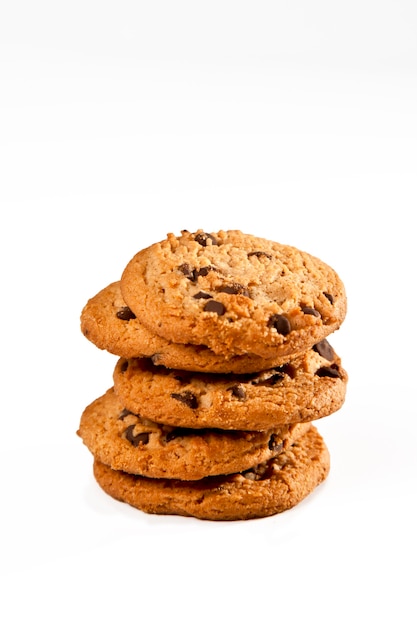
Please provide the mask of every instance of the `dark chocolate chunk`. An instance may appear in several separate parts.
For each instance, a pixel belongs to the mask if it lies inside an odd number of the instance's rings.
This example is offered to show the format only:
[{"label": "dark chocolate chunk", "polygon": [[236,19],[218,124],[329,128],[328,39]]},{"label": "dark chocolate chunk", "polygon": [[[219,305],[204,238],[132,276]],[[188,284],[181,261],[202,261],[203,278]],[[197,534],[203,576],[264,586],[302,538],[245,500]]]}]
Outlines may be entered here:
[{"label": "dark chocolate chunk", "polygon": [[330,366],[323,366],[318,369],[315,373],[317,376],[322,377],[341,378],[341,376],[338,365],[337,364],[333,364]]},{"label": "dark chocolate chunk", "polygon": [[215,268],[212,266],[206,266],[199,269],[200,270],[195,270],[195,275],[196,279],[200,276],[204,277],[205,276],[211,271],[215,271]]},{"label": "dark chocolate chunk", "polygon": [[261,251],[254,251],[248,253],[248,257],[255,256],[258,258],[259,258],[263,256],[269,259],[272,259],[272,255],[268,253]]},{"label": "dark chocolate chunk", "polygon": [[123,409],[119,415],[118,418],[119,420],[123,420],[126,416],[131,414],[131,411],[127,410],[128,409]]},{"label": "dark chocolate chunk", "polygon": [[238,283],[233,283],[231,284],[222,286],[218,288],[218,292],[236,295],[240,294],[249,297],[249,293],[246,287],[245,286]]},{"label": "dark chocolate chunk", "polygon": [[291,327],[288,318],[281,314],[275,314],[270,317],[268,324],[271,328],[271,326],[280,334],[284,335],[288,335],[291,331]]},{"label": "dark chocolate chunk", "polygon": [[245,400],[246,398],[246,393],[244,387],[241,385],[237,384],[230,387],[229,386],[228,391],[231,391],[233,397],[235,397],[240,400]]},{"label": "dark chocolate chunk", "polygon": [[323,292],[323,295],[328,299],[331,304],[335,303],[334,302],[334,298],[333,295],[329,294],[331,293]]},{"label": "dark chocolate chunk", "polygon": [[133,313],[129,307],[125,306],[126,307],[122,307],[118,312],[117,310],[116,316],[117,318],[126,321],[128,321],[132,319],[136,319],[136,315]]},{"label": "dark chocolate chunk", "polygon": [[185,263],[178,266],[178,270],[182,273],[183,273],[185,277],[191,280],[195,280],[196,279],[196,275],[195,274],[196,270],[191,267],[188,263]]},{"label": "dark chocolate chunk", "polygon": [[193,298],[198,299],[211,299],[213,296],[205,292],[200,291],[194,295]]},{"label": "dark chocolate chunk", "polygon": [[207,312],[213,312],[220,316],[224,314],[226,310],[225,306],[222,303],[215,300],[209,300],[205,305],[203,310]]},{"label": "dark chocolate chunk", "polygon": [[149,440],[149,434],[151,433],[144,432],[134,435],[133,433],[135,426],[135,424],[128,426],[124,432],[125,437],[133,446],[137,447],[141,444],[146,445]]},{"label": "dark chocolate chunk", "polygon": [[324,358],[330,361],[331,361],[335,358],[335,354],[333,349],[327,340],[328,339],[323,339],[323,340],[313,346],[313,349]]},{"label": "dark chocolate chunk", "polygon": [[251,384],[258,386],[273,386],[284,378],[284,373],[275,370],[268,376],[264,376],[255,379],[251,381]]},{"label": "dark chocolate chunk", "polygon": [[177,267],[180,272],[184,274],[185,277],[193,282],[196,282],[199,276],[205,277],[210,271],[215,271],[215,268],[212,266],[206,266],[199,269],[192,268],[189,263],[185,263]]},{"label": "dark chocolate chunk", "polygon": [[277,454],[281,452],[283,448],[283,444],[282,440],[278,438],[277,434],[272,434],[269,441],[268,445],[269,449],[273,451]]},{"label": "dark chocolate chunk", "polygon": [[207,245],[208,240],[212,241],[212,245],[218,245],[218,243],[215,237],[208,233],[198,233],[195,237],[195,241],[196,241],[205,248]]},{"label": "dark chocolate chunk", "polygon": [[198,406],[198,402],[197,397],[193,393],[189,391],[186,391],[182,393],[173,393],[172,392],[171,397],[181,402],[187,406],[192,409],[196,409]]},{"label": "dark chocolate chunk", "polygon": [[311,307],[301,305],[301,309],[304,314],[312,315],[317,317],[321,317],[320,313],[315,309]]}]

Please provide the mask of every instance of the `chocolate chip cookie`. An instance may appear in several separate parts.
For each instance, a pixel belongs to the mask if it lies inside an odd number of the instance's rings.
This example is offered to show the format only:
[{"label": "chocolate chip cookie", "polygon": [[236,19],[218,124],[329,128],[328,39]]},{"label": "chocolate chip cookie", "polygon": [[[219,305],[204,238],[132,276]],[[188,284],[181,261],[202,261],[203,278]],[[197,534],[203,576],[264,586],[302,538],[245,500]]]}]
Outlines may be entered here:
[{"label": "chocolate chip cookie", "polygon": [[308,431],[273,458],[243,472],[220,476],[209,477],[196,481],[187,481],[163,479],[154,479],[114,470],[97,460],[94,461],[94,474],[98,483],[105,492],[114,498],[148,513],[181,515],[210,520],[241,520],[265,517],[279,513],[294,507],[313,491],[327,476],[330,465],[329,453],[323,440],[313,425]]},{"label": "chocolate chip cookie", "polygon": [[157,335],[143,325],[123,300],[119,281],[110,284],[88,300],[81,313],[81,329],[85,337],[99,348],[121,357],[129,358],[136,357],[150,357],[154,364],[191,371],[206,371],[216,373],[248,373],[268,369],[285,362],[288,357],[276,355],[270,358],[265,358],[252,354],[234,355],[230,353],[220,356],[205,346],[199,345],[174,343]]},{"label": "chocolate chip cookie", "polygon": [[137,318],[155,334],[175,343],[205,345],[218,355],[254,353],[264,358],[290,355],[305,351],[339,328],[346,315],[346,297],[343,283],[335,271],[319,259],[296,248],[234,230],[206,233],[202,230],[192,233],[184,230],[179,237],[169,232],[166,239],[138,252],[128,263],[121,277],[121,290],[124,301]]},{"label": "chocolate chip cookie", "polygon": [[105,394],[90,404],[83,412],[77,433],[95,458],[114,469],[154,478],[174,478],[184,480],[198,480],[207,476],[244,471],[253,466],[267,461],[289,446],[296,439],[309,428],[309,424],[278,427],[264,432],[232,431],[209,429],[196,430],[174,427],[156,423],[129,412],[115,393],[113,389],[109,389]]},{"label": "chocolate chip cookie", "polygon": [[188,372],[155,366],[147,359],[119,359],[114,370],[114,386],[125,407],[131,411],[152,420],[175,426],[194,428],[206,428],[262,430],[273,428],[278,425],[314,420],[332,414],[341,407],[345,397],[347,374],[331,345],[325,338],[311,349],[281,366],[255,374],[239,375],[226,375]]}]

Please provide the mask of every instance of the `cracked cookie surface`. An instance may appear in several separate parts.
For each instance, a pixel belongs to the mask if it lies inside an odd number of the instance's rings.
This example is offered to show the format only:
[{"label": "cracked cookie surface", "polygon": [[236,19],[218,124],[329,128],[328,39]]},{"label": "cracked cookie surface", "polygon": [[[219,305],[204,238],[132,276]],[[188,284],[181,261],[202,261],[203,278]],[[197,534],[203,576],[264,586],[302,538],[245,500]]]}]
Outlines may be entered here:
[{"label": "cracked cookie surface", "polygon": [[83,412],[77,433],[95,458],[114,469],[155,478],[177,478],[183,480],[197,480],[207,476],[243,471],[254,465],[265,462],[287,447],[304,432],[308,430],[309,424],[278,427],[262,432],[234,431],[225,431],[210,429],[187,429],[168,426],[145,419],[128,411],[111,388],[105,394],[90,404]]},{"label": "cracked cookie surface", "polygon": [[336,272],[321,260],[296,248],[233,230],[207,233],[200,230],[193,233],[182,231],[179,237],[169,232],[166,239],[138,252],[128,263],[121,277],[121,288],[123,299],[139,320],[154,333],[176,343],[204,345],[219,355],[253,353],[267,359],[303,352],[339,328],[346,314],[346,297],[343,284]]},{"label": "cracked cookie surface", "polygon": [[195,428],[212,427],[210,428],[261,430],[272,428],[278,425],[315,420],[333,413],[341,407],[345,399],[347,376],[339,358],[328,341],[324,339],[302,355],[279,367],[254,374],[228,375],[187,372],[155,366],[147,359],[118,359],[113,375],[115,389],[126,408],[149,419],[176,426]]},{"label": "cracked cookie surface", "polygon": [[101,488],[110,496],[148,513],[190,516],[210,520],[240,520],[270,516],[292,508],[313,492],[316,487],[327,477],[330,466],[329,452],[322,438],[315,427],[311,426],[309,430],[278,455],[266,462],[241,473],[205,478],[198,481],[188,481],[148,478],[114,470],[97,460],[94,460],[94,475]]}]

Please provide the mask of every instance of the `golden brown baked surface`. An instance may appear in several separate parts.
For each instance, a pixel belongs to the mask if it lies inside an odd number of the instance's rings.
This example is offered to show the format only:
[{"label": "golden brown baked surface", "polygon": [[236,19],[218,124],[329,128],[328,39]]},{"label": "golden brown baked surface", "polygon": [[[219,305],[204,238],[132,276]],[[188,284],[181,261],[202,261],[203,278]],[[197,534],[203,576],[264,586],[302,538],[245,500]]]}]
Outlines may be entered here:
[{"label": "golden brown baked surface", "polygon": [[258,373],[244,375],[196,373],[155,366],[147,359],[119,359],[114,371],[114,387],[126,408],[149,419],[167,424],[192,428],[212,428],[261,430],[273,428],[279,425],[318,419],[333,413],[341,407],[345,399],[347,376],[339,358],[326,339],[307,352],[281,366]]},{"label": "golden brown baked surface", "polygon": [[249,353],[234,355],[230,352],[225,355],[219,355],[203,345],[176,343],[157,335],[143,324],[139,320],[126,304],[120,291],[120,280],[110,284],[89,299],[81,312],[81,329],[85,337],[99,348],[124,358],[143,357],[151,358],[154,364],[191,371],[206,371],[216,373],[247,373],[260,371],[280,365],[289,357],[275,354],[268,358]]},{"label": "golden brown baked surface", "polygon": [[227,431],[215,429],[186,429],[159,424],[128,412],[111,388],[105,394],[86,407],[81,417],[78,434],[95,458],[114,469],[155,478],[177,478],[183,480],[197,480],[207,476],[239,472],[266,461],[288,446],[304,432],[308,430],[309,424],[277,427],[264,432],[238,431]]},{"label": "golden brown baked surface", "polygon": [[240,520],[270,516],[292,508],[312,492],[327,476],[330,465],[329,453],[323,439],[313,426],[287,449],[273,459],[244,472],[223,476],[207,478],[197,481],[187,481],[147,478],[113,470],[99,461],[94,460],[94,474],[98,483],[107,494],[147,513],[164,514],[175,514],[211,520]]},{"label": "golden brown baked surface", "polygon": [[346,313],[346,298],[343,283],[334,270],[319,259],[292,247],[243,233],[237,229],[212,233],[182,231],[179,237],[171,233],[164,240],[138,252],[127,265],[121,277],[121,288],[123,299],[140,321],[154,333],[176,343],[204,345],[219,355],[251,353],[267,358],[293,354],[306,350],[340,327]]},{"label": "golden brown baked surface", "polygon": [[327,477],[330,465],[328,450],[313,422],[336,412],[344,403],[348,376],[327,338],[345,321],[347,302],[343,283],[335,271],[319,259],[296,248],[234,230],[212,232],[183,230],[179,236],[169,233],[165,239],[141,250],[128,262],[119,280],[109,284],[86,302],[80,317],[82,334],[97,347],[118,357],[113,370],[113,387],[84,409],[77,433],[94,458],[94,475],[99,485],[109,495],[148,513],[192,516],[210,520],[240,520],[268,516],[290,509],[308,495]]}]

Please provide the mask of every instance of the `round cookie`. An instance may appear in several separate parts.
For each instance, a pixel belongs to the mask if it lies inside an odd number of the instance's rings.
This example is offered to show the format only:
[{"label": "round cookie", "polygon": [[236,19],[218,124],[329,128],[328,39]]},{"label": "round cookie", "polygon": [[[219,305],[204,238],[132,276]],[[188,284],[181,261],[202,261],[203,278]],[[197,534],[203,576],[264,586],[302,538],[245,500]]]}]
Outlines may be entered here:
[{"label": "round cookie", "polygon": [[281,364],[287,360],[286,356],[275,356],[268,359],[252,354],[234,355],[230,353],[223,356],[218,355],[204,345],[174,343],[153,333],[139,321],[123,300],[119,280],[109,285],[88,300],[81,313],[81,329],[84,336],[99,348],[124,358],[141,357],[151,358],[154,364],[172,368],[195,371],[205,371],[217,373],[246,373],[259,371],[271,368]]},{"label": "round cookie", "polygon": [[178,238],[170,232],[166,239],[138,252],[127,265],[121,277],[121,291],[126,304],[152,332],[176,343],[203,344],[220,355],[251,353],[270,358],[303,352],[339,328],[346,315],[346,297],[343,283],[333,269],[319,259],[298,249],[234,230],[206,233],[201,230],[193,233],[184,230]]},{"label": "round cookie", "polygon": [[329,452],[323,440],[315,428],[311,427],[306,433],[285,450],[272,459],[247,471],[224,476],[206,478],[199,481],[185,481],[147,478],[114,470],[97,460],[94,461],[94,474],[98,483],[107,494],[147,513],[184,515],[209,520],[240,520],[270,516],[292,508],[307,496],[327,477],[330,466]]},{"label": "round cookie", "polygon": [[197,480],[207,476],[239,472],[266,461],[288,446],[304,432],[308,429],[308,424],[279,427],[265,432],[224,431],[208,429],[199,430],[170,427],[144,419],[127,411],[113,389],[109,389],[105,394],[90,404],[83,412],[77,433],[94,457],[113,469],[155,478],[175,478],[183,480]]},{"label": "round cookie", "polygon": [[227,375],[187,372],[155,366],[147,359],[118,359],[113,375],[115,390],[128,410],[164,424],[193,428],[208,428],[262,430],[273,428],[279,425],[314,420],[332,414],[341,407],[345,399],[347,376],[339,358],[325,338],[311,350],[281,366],[255,374],[239,375]]}]

